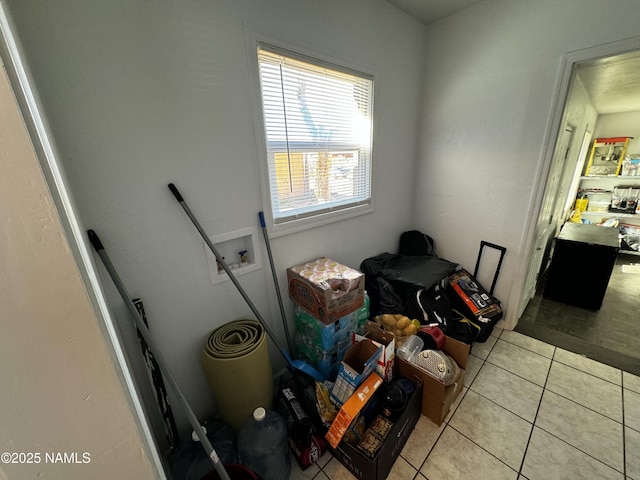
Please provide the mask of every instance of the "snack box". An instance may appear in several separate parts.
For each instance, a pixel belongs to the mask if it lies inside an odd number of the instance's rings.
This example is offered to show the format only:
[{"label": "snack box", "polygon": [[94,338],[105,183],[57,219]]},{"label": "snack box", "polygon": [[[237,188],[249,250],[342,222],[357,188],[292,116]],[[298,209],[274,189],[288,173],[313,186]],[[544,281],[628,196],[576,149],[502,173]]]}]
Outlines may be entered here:
[{"label": "snack box", "polygon": [[375,372],[371,372],[347,400],[343,404],[331,425],[325,436],[325,437],[331,447],[336,448],[359,413],[373,396],[376,390],[382,385],[383,381]]}]

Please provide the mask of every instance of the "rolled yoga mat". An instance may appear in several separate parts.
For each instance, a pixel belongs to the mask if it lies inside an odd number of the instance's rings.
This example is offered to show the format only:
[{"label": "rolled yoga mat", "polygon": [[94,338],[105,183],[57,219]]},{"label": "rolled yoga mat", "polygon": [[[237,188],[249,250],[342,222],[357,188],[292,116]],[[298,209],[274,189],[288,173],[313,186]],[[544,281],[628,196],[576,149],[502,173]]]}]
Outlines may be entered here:
[{"label": "rolled yoga mat", "polygon": [[274,392],[272,369],[269,356],[266,332],[257,320],[235,320],[216,329],[207,337],[201,356],[201,364],[221,416],[237,433],[246,419],[250,417],[255,409],[260,406],[268,409],[272,409]]}]

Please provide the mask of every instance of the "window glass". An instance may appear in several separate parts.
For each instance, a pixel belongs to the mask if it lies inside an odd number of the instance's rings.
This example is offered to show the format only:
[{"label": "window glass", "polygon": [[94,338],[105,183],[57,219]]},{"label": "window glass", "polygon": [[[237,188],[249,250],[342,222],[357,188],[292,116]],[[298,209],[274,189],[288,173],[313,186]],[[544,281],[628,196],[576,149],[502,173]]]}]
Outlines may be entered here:
[{"label": "window glass", "polygon": [[280,224],[300,219],[369,205],[371,198],[372,93],[374,80],[369,76],[262,44],[258,47],[258,55],[263,118],[265,134],[271,209],[274,224]]}]

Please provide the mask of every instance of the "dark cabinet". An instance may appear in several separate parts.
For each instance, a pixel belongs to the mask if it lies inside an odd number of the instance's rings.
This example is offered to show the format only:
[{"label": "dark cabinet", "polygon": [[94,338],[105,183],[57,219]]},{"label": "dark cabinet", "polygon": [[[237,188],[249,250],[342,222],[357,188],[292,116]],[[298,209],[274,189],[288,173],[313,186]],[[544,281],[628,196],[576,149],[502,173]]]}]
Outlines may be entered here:
[{"label": "dark cabinet", "polygon": [[543,295],[545,298],[592,310],[600,309],[612,271],[614,267],[619,248],[618,229],[585,224],[566,223],[556,239],[554,250]]}]

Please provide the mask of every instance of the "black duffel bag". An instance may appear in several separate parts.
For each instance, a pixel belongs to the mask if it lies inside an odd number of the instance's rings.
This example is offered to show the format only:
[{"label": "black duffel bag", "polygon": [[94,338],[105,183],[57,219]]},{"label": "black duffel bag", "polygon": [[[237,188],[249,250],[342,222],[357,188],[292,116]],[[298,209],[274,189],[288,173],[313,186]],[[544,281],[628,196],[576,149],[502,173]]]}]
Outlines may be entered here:
[{"label": "black duffel bag", "polygon": [[360,264],[360,269],[365,275],[365,287],[370,298],[370,313],[372,317],[385,313],[410,315],[407,309],[407,299],[411,299],[420,290],[428,290],[437,285],[446,286],[446,279],[456,268],[458,264],[433,256],[411,256],[398,254],[385,253],[366,259]]}]

